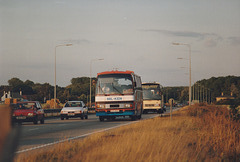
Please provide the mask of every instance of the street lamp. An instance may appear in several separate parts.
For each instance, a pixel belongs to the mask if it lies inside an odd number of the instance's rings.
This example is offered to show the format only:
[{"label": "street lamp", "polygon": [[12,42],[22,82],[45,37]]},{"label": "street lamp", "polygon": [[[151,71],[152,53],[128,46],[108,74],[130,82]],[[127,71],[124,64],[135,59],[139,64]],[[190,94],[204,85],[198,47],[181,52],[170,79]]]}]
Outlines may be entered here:
[{"label": "street lamp", "polygon": [[189,49],[189,107],[191,104],[191,48],[190,44],[181,43],[177,43],[175,42],[171,44],[176,45],[184,45],[188,47]]},{"label": "street lamp", "polygon": [[72,44],[61,44],[56,46],[55,47],[55,80],[54,85],[55,83],[54,88],[54,110],[56,107],[56,53],[57,47],[64,46],[72,46]]},{"label": "street lamp", "polygon": [[103,58],[101,59],[92,59],[90,62],[90,108],[91,106],[91,82],[92,68],[92,62],[95,61],[100,61],[105,60]]}]

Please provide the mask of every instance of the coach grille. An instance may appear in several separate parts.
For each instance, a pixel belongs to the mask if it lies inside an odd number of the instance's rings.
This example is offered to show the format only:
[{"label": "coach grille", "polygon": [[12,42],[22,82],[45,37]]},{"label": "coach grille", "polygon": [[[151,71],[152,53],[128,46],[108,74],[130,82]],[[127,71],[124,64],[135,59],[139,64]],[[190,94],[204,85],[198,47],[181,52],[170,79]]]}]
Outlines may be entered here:
[{"label": "coach grille", "polygon": [[110,108],[119,108],[119,104],[115,105],[117,104],[113,105],[110,105]]},{"label": "coach grille", "polygon": [[154,104],[145,104],[145,107],[154,107]]}]

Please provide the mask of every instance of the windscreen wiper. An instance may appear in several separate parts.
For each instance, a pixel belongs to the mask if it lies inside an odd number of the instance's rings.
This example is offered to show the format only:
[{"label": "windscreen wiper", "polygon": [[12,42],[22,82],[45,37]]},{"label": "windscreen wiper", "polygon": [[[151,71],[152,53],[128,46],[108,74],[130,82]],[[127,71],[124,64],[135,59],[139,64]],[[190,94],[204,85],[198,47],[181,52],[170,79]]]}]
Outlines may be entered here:
[{"label": "windscreen wiper", "polygon": [[119,91],[120,90],[116,88],[113,84],[112,82],[112,86],[114,90],[115,89],[119,94],[124,95],[124,94]]}]

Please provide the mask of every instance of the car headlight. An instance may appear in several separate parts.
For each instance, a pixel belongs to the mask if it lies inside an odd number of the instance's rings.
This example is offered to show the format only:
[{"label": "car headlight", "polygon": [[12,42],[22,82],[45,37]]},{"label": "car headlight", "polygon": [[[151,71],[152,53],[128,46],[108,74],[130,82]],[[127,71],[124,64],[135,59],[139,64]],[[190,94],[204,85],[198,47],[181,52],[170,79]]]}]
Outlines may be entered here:
[{"label": "car headlight", "polygon": [[33,113],[28,113],[28,116],[33,116]]},{"label": "car headlight", "polygon": [[155,107],[159,107],[161,105],[159,104],[155,104]]},{"label": "car headlight", "polygon": [[61,113],[63,114],[67,113],[67,112],[62,110]]}]

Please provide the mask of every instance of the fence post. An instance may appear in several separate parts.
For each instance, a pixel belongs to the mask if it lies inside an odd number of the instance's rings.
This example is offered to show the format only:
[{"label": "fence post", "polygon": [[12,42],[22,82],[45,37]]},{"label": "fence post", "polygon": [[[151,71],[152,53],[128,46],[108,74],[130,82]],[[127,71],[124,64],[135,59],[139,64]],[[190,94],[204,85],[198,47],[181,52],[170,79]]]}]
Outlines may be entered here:
[{"label": "fence post", "polygon": [[170,109],[170,118],[172,121],[172,112],[173,102],[174,100],[173,99],[169,99]]}]

